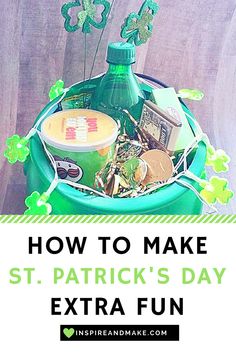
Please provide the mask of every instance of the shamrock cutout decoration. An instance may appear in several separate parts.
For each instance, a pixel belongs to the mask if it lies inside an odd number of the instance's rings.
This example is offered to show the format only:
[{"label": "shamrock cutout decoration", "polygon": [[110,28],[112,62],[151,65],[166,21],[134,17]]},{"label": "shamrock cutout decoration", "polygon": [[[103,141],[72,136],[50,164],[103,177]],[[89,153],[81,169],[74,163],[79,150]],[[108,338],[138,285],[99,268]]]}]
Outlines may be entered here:
[{"label": "shamrock cutout decoration", "polygon": [[[83,33],[91,33],[91,26],[92,26],[98,29],[103,29],[106,25],[111,6],[109,1],[105,0],[77,0],[77,1],[64,4],[61,10],[62,15],[65,19],[65,29],[69,32],[74,32],[81,28]],[[72,8],[76,8],[80,8],[77,14],[77,23],[74,25],[71,24],[72,19],[70,13],[69,13]],[[97,6],[102,4],[103,8],[101,14],[101,18],[100,22],[96,20],[97,10]],[[82,5],[82,11],[80,10]]]},{"label": "shamrock cutout decoration", "polygon": [[204,93],[202,91],[195,89],[182,89],[178,91],[178,95],[179,94],[181,98],[186,99],[198,101],[202,100],[204,97]]},{"label": "shamrock cutout decoration", "polygon": [[78,13],[78,24],[80,28],[85,24],[86,20],[87,17],[93,19],[95,19],[94,18],[96,14],[96,7],[92,2],[92,0],[82,0],[82,2],[84,10]]},{"label": "shamrock cutout decoration", "polygon": [[219,178],[215,176],[214,176],[209,180],[211,181],[203,181],[200,185],[203,189],[200,193],[201,197],[209,204],[214,204],[218,202],[222,204],[228,204],[231,199],[234,195],[233,191],[231,191],[228,187],[228,181],[225,179]]},{"label": "shamrock cutout decoration", "polygon": [[26,198],[25,203],[25,205],[29,208],[23,213],[26,215],[48,215],[51,213],[52,209],[51,205],[48,203],[47,202],[48,198],[49,200],[49,196],[45,193],[44,193],[41,195],[36,191]]},{"label": "shamrock cutout decoration", "polygon": [[58,80],[50,89],[49,93],[49,97],[51,101],[63,94],[64,90],[64,81],[60,80]]},{"label": "shamrock cutout decoration", "polygon": [[221,149],[215,150],[213,146],[211,145],[210,144],[207,148],[207,153],[206,166],[211,166],[216,173],[225,172],[227,172],[229,169],[228,163],[230,162],[230,157],[226,154],[224,150]]},{"label": "shamrock cutout decoration", "polygon": [[27,145],[29,141],[24,137],[22,138],[18,135],[13,135],[6,140],[7,149],[5,150],[4,155],[8,160],[9,164],[14,164],[18,161],[21,162],[25,162],[30,152],[29,147],[28,149]]},{"label": "shamrock cutout decoration", "polygon": [[153,28],[152,22],[155,16],[158,12],[159,8],[158,4],[152,0],[146,0],[143,4],[138,14],[132,13],[127,17],[121,29],[121,37],[125,39],[130,43],[134,43],[137,47],[147,42],[150,37],[151,37]]}]

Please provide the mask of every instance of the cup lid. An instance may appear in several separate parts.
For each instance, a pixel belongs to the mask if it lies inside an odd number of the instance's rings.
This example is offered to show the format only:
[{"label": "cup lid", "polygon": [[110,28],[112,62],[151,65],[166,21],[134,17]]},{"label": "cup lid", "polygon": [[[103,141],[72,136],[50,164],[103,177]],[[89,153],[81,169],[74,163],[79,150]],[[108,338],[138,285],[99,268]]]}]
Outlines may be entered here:
[{"label": "cup lid", "polygon": [[98,150],[108,147],[114,143],[118,134],[118,127],[115,121],[109,116],[103,113],[97,111],[85,109],[75,109],[71,110],[68,110],[55,113],[44,120],[41,129],[42,136],[46,143],[53,147],[66,151],[78,152],[82,151],[86,152]]}]

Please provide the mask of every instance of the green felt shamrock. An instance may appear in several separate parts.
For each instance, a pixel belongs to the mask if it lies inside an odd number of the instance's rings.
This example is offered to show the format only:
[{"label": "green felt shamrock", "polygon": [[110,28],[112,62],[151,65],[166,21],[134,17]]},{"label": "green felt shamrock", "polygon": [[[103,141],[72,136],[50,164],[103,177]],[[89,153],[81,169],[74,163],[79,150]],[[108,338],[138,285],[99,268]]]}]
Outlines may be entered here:
[{"label": "green felt shamrock", "polygon": [[132,13],[126,18],[124,23],[121,29],[121,37],[125,39],[130,43],[134,43],[137,46],[141,45],[147,42],[150,37],[151,37],[153,29],[152,20],[153,22],[154,17],[158,12],[159,8],[158,4],[152,0],[146,0],[137,14],[136,13]]},{"label": "green felt shamrock", "polygon": [[59,80],[52,86],[51,87],[49,93],[49,97],[51,101],[63,94],[64,90],[64,82],[65,81]]},{"label": "green felt shamrock", "polygon": [[[65,19],[65,29],[69,32],[74,32],[81,28],[83,33],[91,33],[91,26],[92,26],[98,29],[102,29],[106,26],[111,5],[109,1],[105,0],[78,0],[76,1],[67,3],[63,5],[61,11],[62,15]],[[70,13],[69,13],[72,8],[76,8],[79,7],[77,15],[78,20],[76,24],[74,25],[71,24],[72,19]],[[101,13],[101,18],[100,22],[96,19],[97,15],[97,6],[102,5],[103,9]]]},{"label": "green felt shamrock", "polygon": [[206,166],[211,166],[216,173],[225,172],[227,172],[229,169],[228,163],[230,162],[230,157],[226,154],[224,150],[221,149],[215,150],[213,146],[212,145],[208,145],[210,146],[207,146],[207,153]]},{"label": "green felt shamrock", "polygon": [[26,198],[25,203],[25,205],[29,208],[23,213],[26,215],[48,215],[51,213],[52,209],[51,205],[48,203],[47,202],[49,198],[49,196],[45,193],[44,193],[41,195],[36,191]]},{"label": "green felt shamrock", "polygon": [[8,160],[9,164],[14,164],[18,161],[21,162],[25,162],[30,152],[29,147],[28,149],[27,145],[29,141],[24,137],[22,138],[18,135],[13,135],[6,140],[7,149],[5,150],[4,155]]},{"label": "green felt shamrock", "polygon": [[234,195],[233,191],[231,191],[228,187],[228,181],[225,179],[220,178],[215,176],[214,176],[209,180],[211,181],[203,181],[200,185],[203,189],[200,193],[201,197],[209,204],[214,204],[218,202],[222,204],[228,204],[231,199]]},{"label": "green felt shamrock", "polygon": [[178,93],[181,97],[182,98],[192,100],[199,101],[203,99],[204,97],[204,93],[202,91],[195,89],[182,89],[178,91]]}]

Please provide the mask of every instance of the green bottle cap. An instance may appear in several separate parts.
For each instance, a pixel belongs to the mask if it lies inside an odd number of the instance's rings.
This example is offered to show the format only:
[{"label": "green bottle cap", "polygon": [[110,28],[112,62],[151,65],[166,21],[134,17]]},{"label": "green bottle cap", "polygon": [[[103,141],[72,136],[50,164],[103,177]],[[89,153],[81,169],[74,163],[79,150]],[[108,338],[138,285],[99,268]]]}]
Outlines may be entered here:
[{"label": "green bottle cap", "polygon": [[110,43],[108,47],[107,58],[107,62],[111,64],[126,65],[130,65],[136,62],[136,49],[134,45],[134,44],[123,42],[118,42],[116,43]]}]

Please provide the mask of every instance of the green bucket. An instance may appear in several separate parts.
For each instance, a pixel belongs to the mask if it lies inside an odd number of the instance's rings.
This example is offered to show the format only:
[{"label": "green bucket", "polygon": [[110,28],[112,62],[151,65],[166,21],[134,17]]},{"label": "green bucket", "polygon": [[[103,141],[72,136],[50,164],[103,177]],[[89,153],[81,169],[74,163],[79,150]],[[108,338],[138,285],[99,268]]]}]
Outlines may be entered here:
[{"label": "green bucket", "polygon": [[[50,197],[50,202],[54,215],[99,214],[139,214],[194,215],[201,214],[203,205],[193,191],[176,183],[164,187],[152,194],[143,196],[136,198],[126,198],[122,199],[114,198],[105,198],[84,193],[64,184],[59,184]],[[30,194],[35,191],[42,193],[46,191],[54,178],[54,172],[45,154],[39,137],[36,135],[31,139],[30,146],[31,154],[25,164],[24,169],[27,180],[27,193]],[[206,148],[204,143],[200,143],[194,154],[189,162],[189,171],[201,178],[204,171],[206,156]],[[88,81],[74,85],[68,92],[66,97],[69,101],[74,96],[78,97],[86,91],[86,97],[88,106],[90,97],[101,77],[99,77]],[[39,120],[46,111],[48,111],[48,116],[61,109],[59,104],[57,108],[55,105],[56,99],[47,105],[39,115],[35,121]],[[152,86],[144,82],[142,89],[146,91],[147,99],[152,91]],[[182,180],[187,182],[197,189],[199,188],[198,184],[185,177],[181,177]],[[191,115],[191,113],[186,106],[182,103],[183,110]],[[155,83],[160,83],[152,78],[148,77],[149,80]],[[193,122],[188,121],[194,131],[195,128]],[[81,107],[72,107],[76,109]]]}]

